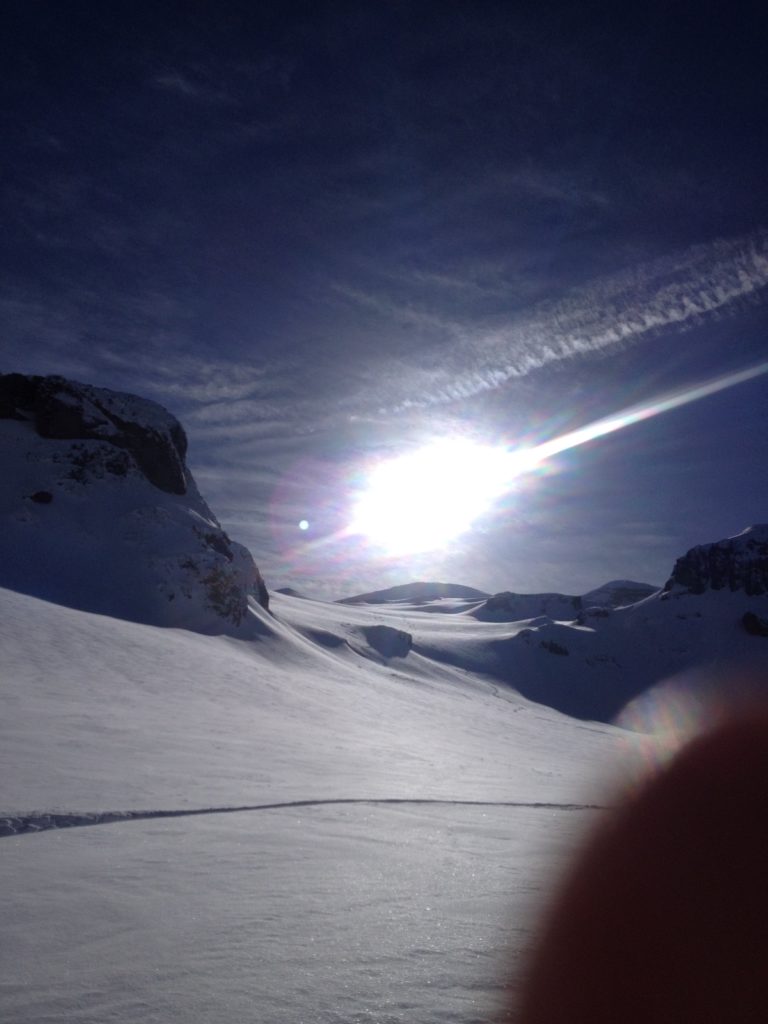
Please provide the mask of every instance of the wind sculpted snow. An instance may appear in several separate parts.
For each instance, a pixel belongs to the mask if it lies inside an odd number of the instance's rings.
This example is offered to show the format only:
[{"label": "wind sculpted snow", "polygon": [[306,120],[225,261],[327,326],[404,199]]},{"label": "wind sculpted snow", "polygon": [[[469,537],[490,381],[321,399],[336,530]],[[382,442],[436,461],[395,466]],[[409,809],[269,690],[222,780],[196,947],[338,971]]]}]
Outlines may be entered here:
[{"label": "wind sculpted snow", "polygon": [[[289,1024],[308,1022],[480,1021],[492,1015],[527,939],[533,914],[555,864],[598,811],[555,806],[598,802],[600,779],[619,770],[638,752],[639,740],[606,726],[574,722],[460,668],[438,665],[411,651],[405,658],[370,656],[363,629],[382,622],[372,610],[275,597],[275,618],[254,607],[264,629],[257,643],[119,621],[0,590],[4,715],[0,723],[0,818],[10,820],[0,863],[6,922],[0,965],[0,1014],[18,1024],[59,1020],[205,1024],[230,1019]],[[338,646],[319,645],[308,636],[313,629],[342,639]],[[103,827],[39,828],[101,822]]]},{"label": "wind sculpted snow", "polygon": [[553,874],[620,783],[660,751],[648,737],[564,715],[521,696],[527,687],[571,679],[602,651],[623,663],[595,662],[606,679],[638,681],[632,661],[655,673],[707,653],[713,656],[766,643],[739,625],[749,595],[736,591],[655,595],[627,608],[584,609],[572,621],[540,616],[514,623],[477,621],[466,598],[446,598],[452,614],[437,614],[425,604],[330,605],[277,593],[270,614],[252,600],[253,641],[128,622],[0,590],[1,675],[4,714],[0,722],[0,821],[4,822],[0,879],[4,894],[4,940],[0,963],[0,1014],[19,1024],[55,1020],[92,1024],[207,1024],[227,1019],[285,1024],[375,1024],[488,1021],[508,1002]]}]

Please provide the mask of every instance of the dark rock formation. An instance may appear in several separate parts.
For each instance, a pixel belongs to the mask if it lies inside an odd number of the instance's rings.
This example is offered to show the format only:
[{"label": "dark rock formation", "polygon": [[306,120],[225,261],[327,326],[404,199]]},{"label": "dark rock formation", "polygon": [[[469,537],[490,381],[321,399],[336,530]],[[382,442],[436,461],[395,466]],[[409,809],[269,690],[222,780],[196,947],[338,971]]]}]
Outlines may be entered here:
[{"label": "dark rock formation", "polygon": [[570,653],[567,648],[553,640],[540,640],[540,647],[554,654],[561,656],[566,656]]},{"label": "dark rock formation", "polygon": [[187,483],[184,461],[187,448],[186,435],[178,420],[156,403],[52,376],[27,376],[16,373],[0,375],[0,418],[32,421],[38,435],[45,438],[75,440],[96,440],[108,443],[129,453],[140,470],[153,485],[170,494],[186,494]]},{"label": "dark rock formation", "polygon": [[362,631],[369,645],[384,658],[401,657],[406,657],[412,647],[412,636],[407,632],[384,625],[375,625],[370,627],[365,627]]},{"label": "dark rock formation", "polygon": [[259,603],[265,610],[269,610],[269,593],[263,578],[254,564],[255,575],[256,577],[252,585]]},{"label": "dark rock formation", "polygon": [[768,637],[768,620],[764,619],[753,612],[749,611],[742,616],[742,624],[747,633],[755,636]]},{"label": "dark rock formation", "polygon": [[4,528],[0,533],[0,585],[74,607],[142,622],[211,631],[223,629],[240,636],[248,632],[248,598],[254,598],[266,609],[269,603],[268,590],[248,550],[231,540],[201,496],[185,463],[187,440],[179,421],[156,402],[55,377],[0,374],[0,440],[6,473],[0,498]]},{"label": "dark rock formation", "polygon": [[714,543],[694,547],[676,561],[672,574],[663,589],[665,594],[680,593],[701,594],[708,590],[744,591],[748,596],[758,596],[768,593],[768,525],[753,526],[737,536]]}]

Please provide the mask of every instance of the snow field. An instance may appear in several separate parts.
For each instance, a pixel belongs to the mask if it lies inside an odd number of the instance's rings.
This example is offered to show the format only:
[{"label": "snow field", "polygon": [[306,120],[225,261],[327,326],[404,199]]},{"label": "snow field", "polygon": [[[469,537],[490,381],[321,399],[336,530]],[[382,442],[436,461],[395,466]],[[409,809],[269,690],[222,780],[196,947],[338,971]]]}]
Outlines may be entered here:
[{"label": "snow field", "polygon": [[213,1024],[222,1021],[307,1024],[392,1024],[399,1021],[485,1023],[501,1005],[504,987],[513,981],[540,901],[559,858],[596,813],[498,808],[367,808],[358,806],[235,814],[223,817],[117,824],[3,839],[0,878],[4,899],[4,948],[13,954],[0,959],[0,1001],[6,1021],[76,1021],[80,1024],[138,1021],[144,1024]]},{"label": "snow field", "polygon": [[[535,913],[565,853],[598,812],[552,808],[343,804],[120,822],[0,838],[0,883],[4,908],[0,964],[0,1017],[16,1024],[203,1024],[235,1021],[265,1024],[375,1024],[489,1021],[498,1008],[529,941]],[[458,665],[439,665],[416,653],[387,660],[363,641],[365,625],[383,621],[376,610],[275,599],[276,619],[256,609],[261,639],[247,642],[119,621],[0,590],[1,675],[4,712],[0,721],[0,816],[198,809],[297,800],[463,800],[574,803],[601,802],[600,779],[617,777],[643,748],[639,738],[599,724],[572,721]],[[483,627],[472,620],[456,627],[473,632]]]}]

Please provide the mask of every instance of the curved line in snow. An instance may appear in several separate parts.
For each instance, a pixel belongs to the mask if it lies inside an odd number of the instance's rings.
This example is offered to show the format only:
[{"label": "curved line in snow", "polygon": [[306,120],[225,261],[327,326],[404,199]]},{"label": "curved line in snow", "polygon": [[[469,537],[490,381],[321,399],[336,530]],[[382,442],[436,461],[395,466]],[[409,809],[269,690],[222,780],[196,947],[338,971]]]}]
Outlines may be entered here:
[{"label": "curved line in snow", "polygon": [[425,798],[326,798],[248,805],[185,809],[108,811],[104,812],[76,812],[34,813],[27,815],[0,815],[0,838],[57,829],[83,827],[132,821],[278,810],[347,805],[387,806],[391,805],[497,807],[576,811],[609,809],[604,805],[572,803]]}]

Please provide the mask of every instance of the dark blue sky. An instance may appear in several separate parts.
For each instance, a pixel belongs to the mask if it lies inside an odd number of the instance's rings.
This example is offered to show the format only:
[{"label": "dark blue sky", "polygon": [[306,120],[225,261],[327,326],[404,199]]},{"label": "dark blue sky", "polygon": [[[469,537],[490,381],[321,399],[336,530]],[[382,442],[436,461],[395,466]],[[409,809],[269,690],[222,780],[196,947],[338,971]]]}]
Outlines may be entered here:
[{"label": "dark blue sky", "polygon": [[2,51],[2,365],[8,370],[58,374],[155,398],[180,415],[191,437],[191,465],[209,502],[233,535],[250,545],[269,582],[336,596],[427,575],[492,589],[583,590],[619,575],[661,583],[682,550],[768,518],[768,377],[754,380],[555,457],[449,549],[389,564],[356,544],[321,543],[348,519],[350,486],[372,457],[450,432],[504,444],[546,439],[634,403],[767,359],[765,301],[768,278],[768,75],[768,20],[754,5],[617,5],[476,3],[90,3],[25,1],[4,4]]}]

